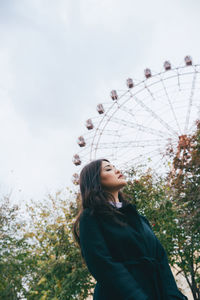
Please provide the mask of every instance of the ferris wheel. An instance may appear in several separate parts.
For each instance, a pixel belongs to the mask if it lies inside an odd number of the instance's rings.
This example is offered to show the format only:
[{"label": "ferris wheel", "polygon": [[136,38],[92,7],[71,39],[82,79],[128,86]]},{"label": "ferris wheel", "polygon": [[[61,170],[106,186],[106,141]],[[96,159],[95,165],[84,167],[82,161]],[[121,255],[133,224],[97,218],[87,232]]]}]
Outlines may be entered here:
[{"label": "ferris wheel", "polygon": [[193,64],[191,56],[186,56],[184,60],[185,64],[175,68],[169,61],[165,61],[161,72],[153,74],[149,68],[144,70],[144,79],[139,81],[128,77],[126,84],[127,87],[123,90],[111,90],[110,97],[107,102],[98,104],[96,116],[88,119],[85,124],[85,132],[79,136],[77,141],[79,149],[73,158],[73,162],[77,169],[72,178],[74,184],[78,184],[80,168],[90,161],[99,158],[106,158],[123,170],[125,170],[131,167],[142,166],[154,169],[158,172],[163,173],[169,170],[171,162],[166,156],[166,147],[170,143],[175,149],[182,137],[193,133],[195,129],[195,121],[200,119],[200,64]]}]

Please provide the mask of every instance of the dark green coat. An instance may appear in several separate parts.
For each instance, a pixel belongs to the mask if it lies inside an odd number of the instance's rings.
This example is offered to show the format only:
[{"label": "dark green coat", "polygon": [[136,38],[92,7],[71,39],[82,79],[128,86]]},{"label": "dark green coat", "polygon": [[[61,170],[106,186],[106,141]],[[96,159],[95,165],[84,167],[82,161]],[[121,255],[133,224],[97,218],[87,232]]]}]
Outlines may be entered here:
[{"label": "dark green coat", "polygon": [[97,281],[93,299],[98,300],[159,300],[188,299],[178,289],[168,263],[166,253],[162,246],[154,234],[146,218],[138,214],[136,207],[130,204],[126,205],[118,209],[125,214],[120,219],[126,221],[127,225],[123,226],[98,214],[91,215],[89,208],[83,211],[80,220],[80,235],[81,251],[90,272]]}]

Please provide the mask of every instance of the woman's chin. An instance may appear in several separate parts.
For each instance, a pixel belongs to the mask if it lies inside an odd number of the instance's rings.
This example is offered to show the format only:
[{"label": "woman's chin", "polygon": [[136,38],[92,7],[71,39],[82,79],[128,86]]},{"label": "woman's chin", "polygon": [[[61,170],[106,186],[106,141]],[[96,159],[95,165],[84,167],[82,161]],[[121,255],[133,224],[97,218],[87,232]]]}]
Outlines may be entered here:
[{"label": "woman's chin", "polygon": [[126,180],[122,180],[120,183],[120,189],[124,187],[124,185],[125,187],[127,183]]}]

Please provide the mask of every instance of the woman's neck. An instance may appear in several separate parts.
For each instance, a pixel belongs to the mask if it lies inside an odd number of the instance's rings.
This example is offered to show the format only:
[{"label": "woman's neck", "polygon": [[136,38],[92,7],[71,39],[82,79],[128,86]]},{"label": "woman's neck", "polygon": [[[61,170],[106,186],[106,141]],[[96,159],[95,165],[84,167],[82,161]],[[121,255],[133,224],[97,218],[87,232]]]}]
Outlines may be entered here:
[{"label": "woman's neck", "polygon": [[113,191],[115,192],[111,192],[111,193],[113,196],[115,200],[115,203],[121,202],[119,200],[118,193],[120,192],[117,191]]}]

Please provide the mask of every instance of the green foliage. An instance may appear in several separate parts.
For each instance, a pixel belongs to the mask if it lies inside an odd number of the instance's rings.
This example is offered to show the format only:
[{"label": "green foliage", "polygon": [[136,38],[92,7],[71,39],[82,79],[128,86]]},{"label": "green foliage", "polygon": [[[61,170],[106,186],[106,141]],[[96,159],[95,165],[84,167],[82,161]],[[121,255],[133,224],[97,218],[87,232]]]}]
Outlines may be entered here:
[{"label": "green foliage", "polygon": [[[137,205],[139,212],[147,217],[150,222],[154,232],[164,247],[168,255],[169,263],[177,269],[186,279],[195,299],[200,299],[199,294],[200,272],[200,238],[199,225],[196,223],[191,221],[184,212],[187,207],[184,202],[179,202],[180,198],[172,197],[172,190],[175,191],[175,188],[169,187],[162,178],[156,177],[148,169],[147,173],[138,176],[136,171],[129,173],[129,178],[133,177],[128,183],[124,190],[124,192],[129,198],[132,203]],[[191,197],[189,200],[191,207]]]},{"label": "green foliage", "polygon": [[173,202],[177,212],[178,218],[178,224],[180,239],[179,247],[177,250],[176,256],[177,264],[183,272],[192,292],[194,299],[200,299],[200,224],[200,121],[196,122],[197,127],[196,131],[193,135],[187,136],[187,143],[180,145],[179,155],[174,156],[174,170],[169,175],[170,185],[174,188],[169,191],[169,195]]},{"label": "green foliage", "polygon": [[59,198],[59,194],[58,192],[55,199],[51,198],[48,205],[36,205],[29,207],[29,212],[31,216],[32,229],[26,234],[27,239],[29,237],[35,242],[32,246],[32,253],[35,263],[34,269],[31,275],[31,279],[29,282],[29,288],[26,295],[27,299],[38,299],[42,300],[47,299],[61,299],[66,300],[79,299],[81,300],[87,298],[91,289],[94,285],[86,267],[82,261],[80,251],[73,241],[72,232],[72,226],[76,210],[76,205],[67,206],[67,203]]},{"label": "green foliage", "polygon": [[156,235],[159,239],[166,250],[168,255],[170,259],[170,263],[173,264],[174,262],[173,254],[174,252],[174,240],[177,232],[176,219],[176,212],[175,208],[172,203],[167,196],[168,187],[166,186],[165,181],[160,177],[156,176],[150,169],[146,173],[142,173],[138,170],[131,170],[128,174],[129,180],[127,185],[124,189],[125,195],[129,198],[131,202],[137,206],[138,211],[142,214],[147,217]]},{"label": "green foliage", "polygon": [[25,216],[26,222],[20,222],[18,217],[19,209],[15,206],[11,207],[9,204],[9,198],[4,198],[0,210],[0,300],[35,299],[41,300],[48,299],[57,299],[68,300],[77,299],[81,300],[86,299],[94,286],[94,282],[89,274],[87,269],[82,260],[79,248],[74,242],[72,235],[72,226],[74,218],[77,213],[77,208],[75,204],[68,205],[66,200],[61,200],[59,197],[60,193],[57,193],[55,198],[49,197],[48,201],[41,203],[33,203],[27,208],[28,212]]},{"label": "green foliage", "polygon": [[31,262],[30,258],[28,245],[25,240],[21,232],[23,224],[17,220],[18,206],[11,206],[9,202],[9,197],[5,197],[1,200],[0,213],[0,299],[4,300],[23,299],[21,298],[25,291],[22,282],[23,276],[25,276],[31,267]]}]

